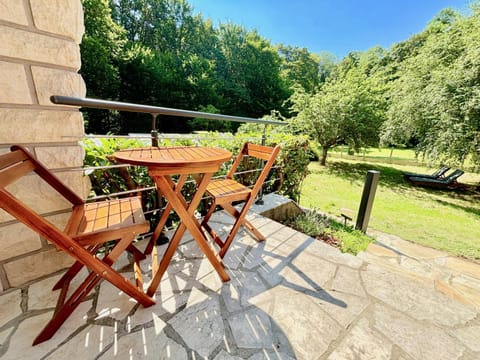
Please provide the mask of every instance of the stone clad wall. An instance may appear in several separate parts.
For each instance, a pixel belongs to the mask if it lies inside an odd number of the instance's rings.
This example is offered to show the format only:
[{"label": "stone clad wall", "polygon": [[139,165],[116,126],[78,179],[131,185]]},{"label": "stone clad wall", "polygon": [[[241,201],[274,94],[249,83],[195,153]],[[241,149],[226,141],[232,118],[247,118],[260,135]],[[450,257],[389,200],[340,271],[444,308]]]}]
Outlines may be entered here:
[{"label": "stone clad wall", "polygon": [[[86,197],[87,185],[82,172],[77,170],[83,163],[84,154],[79,142],[84,135],[83,120],[78,108],[53,105],[49,99],[52,94],[85,97],[86,90],[84,82],[78,72],[81,64],[79,46],[84,30],[81,0],[0,0],[0,153],[8,152],[11,144],[20,144],[25,146],[42,162],[82,197]],[[7,213],[0,209],[0,292],[12,287],[17,287],[66,267],[72,262],[71,258],[58,251],[35,233],[10,217]],[[70,206],[35,176],[28,176],[10,187],[10,191],[21,195],[25,202],[62,229],[65,224]]]}]

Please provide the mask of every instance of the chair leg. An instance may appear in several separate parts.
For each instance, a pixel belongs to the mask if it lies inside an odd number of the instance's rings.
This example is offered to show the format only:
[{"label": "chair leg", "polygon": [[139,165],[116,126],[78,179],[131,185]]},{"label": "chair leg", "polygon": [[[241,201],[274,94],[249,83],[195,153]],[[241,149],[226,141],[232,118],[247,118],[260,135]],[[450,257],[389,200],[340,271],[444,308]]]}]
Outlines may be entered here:
[{"label": "chair leg", "polygon": [[217,244],[219,247],[223,247],[224,243],[216,233],[210,226],[208,222],[214,212],[215,209],[217,205],[215,201],[214,201],[210,207],[207,213],[204,217],[202,221],[201,225],[213,239]]},{"label": "chair leg", "polygon": [[[64,298],[71,280],[70,275],[76,271],[77,274],[83,266],[88,266],[89,264],[81,264],[78,260],[67,272],[69,276],[61,279],[58,283],[62,283],[63,286],[55,312],[52,318],[34,340],[33,345],[38,344],[51,338],[55,333],[82,301],[102,278],[102,275],[93,270],[73,293],[66,302],[62,302],[62,297]],[[101,261],[110,267],[118,258],[131,244],[135,236],[133,234],[119,240],[110,252],[101,260],[95,257],[95,253],[99,246],[95,246],[90,249],[94,261]],[[146,297],[150,300],[144,304],[147,306],[154,304],[154,300],[147,296],[138,288],[118,273],[114,272],[109,277],[109,281],[115,286],[129,295],[133,297],[138,296]]]},{"label": "chair leg", "polygon": [[[52,291],[54,290],[63,289],[67,283],[69,284],[73,279],[81,270],[85,265],[82,263],[78,261],[76,261],[65,273],[54,286],[52,289]],[[101,247],[104,244],[99,244],[88,247],[86,250],[93,254],[97,252]]]},{"label": "chair leg", "polygon": [[214,200],[213,202],[203,219],[202,221],[202,225],[205,224],[207,224],[215,209],[217,204],[216,204]]},{"label": "chair leg", "polygon": [[[161,237],[162,231],[168,219],[169,215],[173,208],[168,202],[152,235],[151,240],[148,244],[144,252],[145,256],[151,253],[159,238]],[[179,193],[182,189],[189,175],[181,175],[176,184],[172,183],[171,184],[176,193]]]},{"label": "chair leg", "polygon": [[87,295],[100,280],[102,278],[95,272],[91,273],[63,305],[55,311],[55,314],[35,339],[33,345],[38,344],[51,338],[59,328]]},{"label": "chair leg", "polygon": [[248,220],[244,219],[242,225],[251,233],[252,233],[258,242],[265,241],[266,239],[258,230],[258,229],[251,224]]},{"label": "chair leg", "polygon": [[224,240],[224,244],[219,253],[220,258],[224,259],[223,258],[228,250],[232,242],[240,227],[244,221],[244,218],[249,207],[245,206],[244,206],[236,220],[225,241]]},{"label": "chair leg", "polygon": [[[253,234],[256,239],[260,242],[265,240],[266,238],[244,217],[241,225],[245,226],[246,229]],[[238,212],[230,203],[226,203],[221,205],[230,215],[236,219],[240,216],[240,212]]]}]

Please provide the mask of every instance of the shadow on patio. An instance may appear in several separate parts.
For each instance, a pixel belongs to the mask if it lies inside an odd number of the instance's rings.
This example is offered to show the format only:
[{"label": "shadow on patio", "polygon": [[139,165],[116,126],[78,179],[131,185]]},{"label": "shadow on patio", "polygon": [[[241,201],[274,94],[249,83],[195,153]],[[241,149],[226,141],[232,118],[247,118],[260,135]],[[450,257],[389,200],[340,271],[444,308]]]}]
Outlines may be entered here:
[{"label": "shadow on patio", "polygon": [[[140,306],[106,282],[102,281],[51,339],[32,348],[31,341],[51,315],[55,299],[50,289],[60,274],[0,296],[0,333],[2,358],[91,359],[290,359],[401,358],[432,359],[479,358],[478,331],[480,327],[478,308],[463,305],[437,292],[429,285],[383,269],[317,241],[269,219],[251,212],[249,218],[268,239],[260,244],[241,230],[224,260],[231,282],[223,283],[187,232],[156,294],[157,305],[147,308]],[[218,232],[222,232],[231,219],[220,212],[215,214],[213,224]],[[125,273],[133,271],[126,255],[118,264]],[[151,262],[143,260],[143,272],[148,275]],[[167,246],[159,246],[159,255]]]}]

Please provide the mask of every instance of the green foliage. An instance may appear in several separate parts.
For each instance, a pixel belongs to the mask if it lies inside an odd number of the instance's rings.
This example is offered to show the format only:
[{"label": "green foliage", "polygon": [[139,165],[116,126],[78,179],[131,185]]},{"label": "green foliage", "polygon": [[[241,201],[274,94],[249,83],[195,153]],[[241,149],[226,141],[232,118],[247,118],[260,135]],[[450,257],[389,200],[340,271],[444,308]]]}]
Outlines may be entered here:
[{"label": "green foliage", "polygon": [[321,215],[315,211],[305,211],[300,214],[286,224],[305,234],[309,236],[314,237],[325,233],[329,225],[328,217]]},{"label": "green foliage", "polygon": [[280,45],[278,50],[283,59],[281,66],[283,75],[291,85],[300,85],[306,93],[313,93],[317,90],[320,83],[326,79],[328,73],[334,62],[334,56],[329,57],[325,54],[322,58],[322,66],[319,66],[320,62],[320,57],[309,52],[306,48],[302,48]]},{"label": "green foliage", "polygon": [[360,252],[365,250],[369,244],[375,240],[361,231],[356,229],[351,226],[346,226],[336,220],[330,219],[329,223],[329,227],[327,231],[329,233],[335,238],[339,239],[339,245],[342,252],[347,252],[356,255]]},{"label": "green foliage", "polygon": [[273,110],[281,110],[284,102],[289,96],[288,90],[280,71],[281,58],[276,50],[269,41],[262,37],[255,31],[248,31],[243,27],[229,23],[220,25],[218,31],[218,43],[221,54],[216,67],[219,90],[223,95],[218,107],[223,113],[227,114],[259,118]]},{"label": "green foliage", "polygon": [[[108,0],[82,0],[84,12],[85,34],[80,46],[82,66],[80,72],[86,84],[88,96],[96,98],[117,100],[120,88],[120,79],[118,66],[126,40],[124,29],[112,20]],[[110,131],[119,131],[118,115],[104,110],[86,109],[84,115],[86,122],[85,128],[88,133],[95,132],[104,134]]]},{"label": "green foliage", "polygon": [[249,138],[260,137],[261,132],[265,131],[265,145],[270,146],[278,144],[282,147],[277,159],[278,169],[271,170],[279,179],[279,185],[274,188],[280,193],[296,201],[299,201],[302,183],[308,173],[309,155],[309,140],[304,136],[294,135],[286,132],[283,126],[267,126],[256,124],[244,124],[238,130],[236,136],[242,139]]},{"label": "green foliage", "polygon": [[[88,173],[92,186],[92,195],[106,195],[122,191],[131,190],[139,186],[152,186],[153,184],[150,179],[146,170],[144,167],[130,167],[127,172],[123,170],[126,168],[108,169],[100,169],[92,171]],[[114,161],[110,158],[113,153],[120,150],[145,146],[145,142],[140,140],[132,139],[94,138],[96,139],[84,139],[83,144],[85,151],[84,165],[90,167],[100,167],[113,165]]]},{"label": "green foliage", "polygon": [[[445,9],[432,19],[425,30],[393,46],[390,50],[374,47],[364,52],[351,52],[339,62],[329,53],[311,54],[308,50],[286,45],[275,46],[255,31],[230,23],[214,26],[200,15],[194,15],[192,6],[185,0],[83,0],[86,32],[81,46],[82,62],[81,72],[86,82],[89,96],[93,97],[192,110],[205,109],[224,114],[259,118],[276,109],[285,116],[293,116],[290,122],[297,133],[305,133],[321,144],[320,162],[324,163],[331,147],[340,144],[357,151],[362,147],[376,144],[379,140],[388,145],[415,145],[417,152],[433,162],[460,164],[471,158],[480,167],[480,51],[480,0],[473,1],[469,15]],[[86,130],[90,133],[108,133],[149,132],[152,117],[144,114],[120,113],[97,110],[85,110]],[[191,121],[169,117],[158,118],[158,127],[161,132],[188,132],[194,130],[236,131],[237,124],[195,119]]]},{"label": "green foliage", "polygon": [[[195,118],[189,121],[189,125],[193,131],[209,131],[230,132],[234,132],[238,128],[239,124],[231,121],[212,120],[201,118]],[[218,114],[219,110],[212,105],[206,106],[200,106],[199,111],[214,114]]]},{"label": "green foliage", "polygon": [[[82,56],[82,74],[87,84],[88,96],[98,98],[192,110],[215,109],[218,113],[258,118],[275,109],[286,111],[284,104],[290,94],[287,82],[281,72],[282,59],[275,48],[255,31],[248,31],[242,27],[231,24],[221,24],[215,29],[210,20],[204,20],[201,15],[194,15],[191,5],[185,0],[122,0],[110,1],[111,11],[106,0],[84,0],[86,33],[81,46]],[[118,113],[88,109],[85,116],[87,132],[101,134],[109,133],[124,134],[131,132],[148,132],[151,128],[151,119],[148,115],[124,112]],[[164,116],[159,119],[157,128],[160,132],[177,133],[186,133],[192,130],[236,131],[237,124],[206,121],[201,119],[187,120]]]},{"label": "green foliage", "polygon": [[471,16],[463,16],[447,8],[433,19],[425,30],[416,37],[423,40],[414,46],[415,51],[410,51],[409,56],[404,56],[401,62],[397,64],[397,78],[392,84],[388,117],[383,127],[382,136],[384,142],[395,144],[405,144],[413,138],[417,145],[417,150],[433,162],[442,162],[454,165],[462,164],[470,155],[478,165],[480,150],[480,79],[478,75],[480,70],[480,55],[478,44],[480,40],[480,15],[474,12]]},{"label": "green foliage", "polygon": [[352,54],[336,66],[334,73],[315,94],[308,94],[298,87],[291,98],[292,108],[298,115],[290,121],[293,128],[308,134],[322,146],[321,164],[325,165],[328,150],[338,144],[346,144],[357,150],[366,145],[375,145],[378,141],[379,128],[383,120],[386,106],[385,91],[383,84],[374,77],[368,75],[368,67],[363,67],[356,54]]}]

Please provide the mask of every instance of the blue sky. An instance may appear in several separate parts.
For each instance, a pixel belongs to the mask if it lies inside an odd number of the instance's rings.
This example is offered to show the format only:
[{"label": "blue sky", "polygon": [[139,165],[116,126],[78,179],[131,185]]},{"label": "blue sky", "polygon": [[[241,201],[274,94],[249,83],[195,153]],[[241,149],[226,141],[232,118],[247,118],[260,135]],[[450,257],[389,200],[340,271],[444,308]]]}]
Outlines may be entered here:
[{"label": "blue sky", "polygon": [[314,53],[328,51],[334,54],[340,59],[351,51],[363,51],[377,45],[388,48],[395,43],[407,39],[412,35],[422,31],[430,20],[444,8],[449,7],[462,11],[467,11],[470,0],[312,0],[187,0],[194,8],[194,13],[202,13],[203,17],[212,19],[215,25],[229,21],[243,26],[250,30],[255,29],[274,44],[282,43],[288,45],[303,47]]}]

